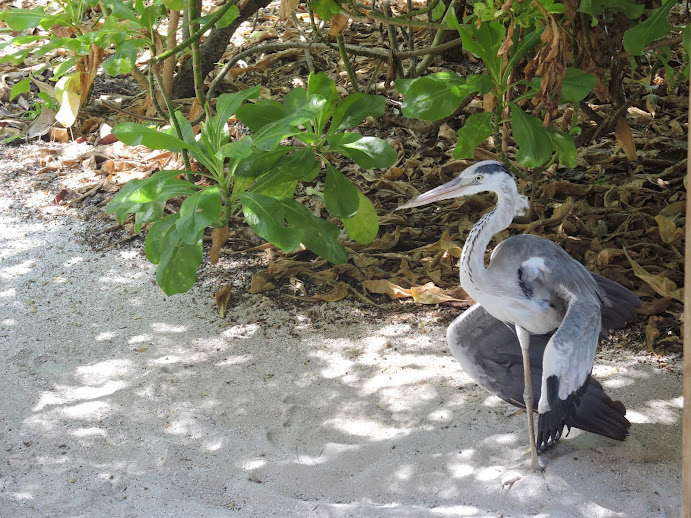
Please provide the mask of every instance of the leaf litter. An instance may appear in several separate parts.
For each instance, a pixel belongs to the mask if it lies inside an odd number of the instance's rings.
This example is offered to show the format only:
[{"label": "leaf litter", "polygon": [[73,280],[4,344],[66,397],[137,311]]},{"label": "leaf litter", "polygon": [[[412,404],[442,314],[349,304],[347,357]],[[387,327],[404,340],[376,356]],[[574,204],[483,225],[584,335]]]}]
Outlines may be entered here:
[{"label": "leaf litter", "polygon": [[[536,187],[520,180],[519,189],[534,196],[529,215],[516,218],[510,229],[495,236],[491,247],[514,233],[533,233],[557,242],[591,270],[630,288],[644,301],[640,313],[648,318],[643,332],[649,349],[681,350],[680,318],[683,311],[686,145],[688,97],[657,93],[651,103],[652,94],[642,97],[617,119],[611,134],[599,135],[592,143],[580,147],[576,170],[547,169]],[[346,264],[332,265],[304,249],[285,254],[250,233],[239,216],[233,216],[227,233],[215,231],[205,238],[213,268],[204,268],[200,274],[220,278],[233,274],[236,256],[243,255],[253,274],[243,288],[248,293],[274,293],[308,302],[330,302],[352,297],[380,306],[388,300],[413,301],[418,304],[464,307],[473,302],[459,286],[457,262],[469,231],[482,214],[494,206],[490,194],[400,212],[394,211],[401,203],[456,176],[470,163],[451,157],[458,121],[448,121],[438,126],[422,124],[423,133],[397,115],[394,105],[394,115],[366,122],[359,130],[387,139],[397,149],[399,161],[387,171],[363,171],[347,159],[333,161],[374,204],[380,220],[380,233],[372,243],[364,245],[343,239],[349,258]],[[122,146],[103,131],[127,118],[97,101],[82,111],[73,132],[101,145],[82,144],[77,151],[46,154],[35,182],[50,186],[53,179],[69,185],[72,200],[86,193],[79,206],[94,208],[102,220],[104,203],[127,181],[164,169],[183,169],[179,154]],[[279,99],[292,88],[307,83],[303,51],[292,50],[250,57],[224,81],[223,89],[235,90],[261,83],[263,97]],[[260,13],[253,29],[249,23],[236,32],[229,53],[237,53],[253,33],[263,30],[262,38],[300,39],[300,33],[292,23],[276,23],[278,6],[274,4]],[[592,107],[601,116],[613,115],[615,108],[606,94],[601,55],[586,56],[599,82],[596,91],[601,101]],[[352,24],[338,28],[347,40],[363,45],[379,46],[381,35],[370,26]],[[343,76],[337,51],[321,51],[312,55],[315,69],[328,71],[335,80]],[[378,68],[375,58],[356,57],[359,76],[367,78]],[[428,71],[451,70],[464,75],[476,64],[439,62]],[[297,199],[323,218],[328,215],[318,197],[304,195]],[[119,97],[130,102],[127,110],[144,116],[152,110],[134,95]],[[217,293],[218,310],[223,314],[232,302],[230,286],[223,286]],[[554,50],[562,41],[557,29],[542,50],[549,59],[559,59]],[[549,106],[554,123],[571,120],[573,109]],[[475,160],[496,158],[487,142],[477,149]],[[375,87],[395,103],[398,94],[381,81]],[[133,224],[127,221],[119,234],[121,241],[132,236]],[[468,104],[467,113],[482,110],[481,98]],[[97,240],[105,247],[119,243],[102,234]],[[94,100],[104,86],[96,77]],[[593,125],[580,113],[580,125]],[[55,205],[70,203],[67,195]],[[109,80],[109,87],[116,87],[117,81]],[[539,53],[533,66],[540,66]]]}]

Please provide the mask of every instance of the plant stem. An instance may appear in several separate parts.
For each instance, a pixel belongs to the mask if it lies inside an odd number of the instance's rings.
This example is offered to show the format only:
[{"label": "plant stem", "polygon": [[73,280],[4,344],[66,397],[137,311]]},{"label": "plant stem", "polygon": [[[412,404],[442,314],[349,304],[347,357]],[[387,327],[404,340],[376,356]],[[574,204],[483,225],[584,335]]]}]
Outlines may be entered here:
[{"label": "plant stem", "polygon": [[[205,100],[203,90],[203,80],[201,74],[201,61],[199,45],[199,39],[194,39],[191,43],[191,48],[193,64],[193,73],[195,94],[197,101],[202,109],[205,105]],[[198,16],[196,2],[196,0],[187,0],[187,6],[190,20],[195,20]],[[190,27],[191,32],[195,34],[199,32],[199,27],[198,23],[191,22]]]},{"label": "plant stem", "polygon": [[339,51],[342,59],[350,82],[353,89],[355,93],[360,93],[360,90],[358,86],[356,77],[346,51],[344,41],[342,36],[338,34],[337,40]]},{"label": "plant stem", "polygon": [[189,37],[175,47],[167,50],[161,54],[151,58],[151,64],[162,61],[176,54],[180,51],[190,46],[193,41],[198,41],[204,33],[205,33],[215,25],[218,21],[230,8],[236,4],[236,0],[229,0],[226,4],[215,13],[207,23]]},{"label": "plant stem", "polygon": [[[161,94],[163,97],[167,107],[170,121],[174,128],[179,139],[184,140],[184,137],[175,113],[173,105],[170,97],[163,87],[162,77],[159,72],[155,71],[153,73],[157,83],[161,89]],[[194,176],[191,170],[191,166],[187,150],[183,148],[181,151],[186,171],[187,180],[191,183],[194,183]],[[152,70],[155,67],[151,67]]]}]

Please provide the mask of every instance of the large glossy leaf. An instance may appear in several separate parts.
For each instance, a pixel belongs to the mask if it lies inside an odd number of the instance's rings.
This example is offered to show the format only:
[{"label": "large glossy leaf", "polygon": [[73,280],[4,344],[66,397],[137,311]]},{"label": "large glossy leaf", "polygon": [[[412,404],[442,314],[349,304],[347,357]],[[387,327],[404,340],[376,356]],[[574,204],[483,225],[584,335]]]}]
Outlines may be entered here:
[{"label": "large glossy leaf", "polygon": [[8,27],[14,31],[23,31],[28,29],[37,27],[47,15],[42,7],[35,7],[31,10],[21,9],[13,9],[0,13],[0,20],[5,20]]},{"label": "large glossy leaf", "polygon": [[245,100],[256,98],[260,92],[260,88],[258,84],[256,87],[230,94],[223,94],[219,96],[216,105],[216,115],[212,118],[217,129],[220,132],[224,124],[225,124],[232,114],[236,112]]},{"label": "large glossy leaf", "polygon": [[180,239],[186,244],[191,245],[201,240],[205,229],[219,219],[221,211],[222,202],[221,193],[217,185],[199,191],[186,198],[180,208],[180,217],[176,224]]},{"label": "large glossy leaf", "polygon": [[284,205],[275,198],[257,193],[248,192],[240,195],[239,199],[242,204],[243,212],[246,221],[256,234],[277,246],[283,250],[290,251],[297,249],[302,239],[301,231],[285,226]]},{"label": "large glossy leaf", "polygon": [[311,148],[299,148],[288,156],[280,159],[274,168],[280,171],[282,175],[288,178],[305,182],[313,181],[321,170],[321,161],[318,160]]},{"label": "large glossy leaf", "polygon": [[518,148],[516,155],[517,161],[523,165],[532,168],[537,167],[545,163],[551,158],[552,152],[552,142],[547,131],[543,126],[541,120],[527,114],[518,106],[512,103],[511,106],[511,116],[512,134]]},{"label": "large glossy leaf", "polygon": [[221,159],[230,157],[231,158],[242,158],[240,159],[248,158],[252,153],[252,138],[248,135],[243,137],[239,140],[228,143],[222,146],[220,150],[216,154],[216,158]]},{"label": "large glossy leaf", "polygon": [[353,216],[357,212],[359,203],[359,192],[346,176],[327,161],[326,166],[327,170],[324,191],[324,200],[326,207],[333,217],[348,218]]},{"label": "large glossy leaf", "polygon": [[309,249],[330,262],[336,264],[345,263],[347,259],[347,253],[337,240],[340,232],[337,226],[326,220],[315,217],[307,208],[291,198],[280,200],[284,207],[286,219],[292,228],[302,233],[302,243]]},{"label": "large glossy leaf", "polygon": [[492,135],[493,131],[492,124],[492,112],[483,112],[470,115],[466,120],[464,126],[459,129],[458,134],[458,142],[456,147],[453,152],[453,157],[457,159],[464,159],[473,158],[475,150],[482,142]]},{"label": "large glossy leaf", "polygon": [[178,152],[182,149],[191,149],[190,145],[174,136],[131,122],[127,122],[116,125],[111,132],[121,141],[130,146],[143,145],[153,149],[165,149]]},{"label": "large glossy leaf", "polygon": [[651,16],[642,23],[634,25],[624,33],[623,40],[624,49],[630,54],[635,56],[642,55],[645,46],[670,33],[673,29],[668,20],[670,11],[676,2],[672,0],[667,0],[663,5],[655,10]]},{"label": "large glossy leaf", "polygon": [[187,244],[181,238],[175,225],[172,225],[164,236],[156,276],[157,283],[166,294],[170,296],[179,293],[183,293],[189,290],[196,282],[197,272],[201,263],[203,250],[201,238],[197,243]]},{"label": "large glossy leaf", "polygon": [[132,180],[126,183],[107,205],[106,209],[109,214],[115,213],[118,222],[123,223],[128,214],[133,213],[138,214],[138,223],[144,223],[156,221],[162,217],[166,202],[173,197],[188,195],[194,192],[194,186],[190,183],[176,177],[185,173],[182,171],[160,171],[147,178],[139,180]]},{"label": "large glossy leaf", "polygon": [[499,84],[501,80],[502,58],[498,55],[498,51],[502,44],[506,32],[506,28],[503,23],[496,21],[491,22],[483,22],[478,28],[475,24],[469,25],[466,24],[457,26],[463,45],[464,49],[478,56],[484,63],[494,81]]},{"label": "large glossy leaf", "polygon": [[467,79],[453,73],[441,72],[420,78],[411,80],[396,80],[396,87],[401,91],[405,91],[402,112],[406,117],[427,120],[438,120],[452,115],[466,97],[476,92],[485,93],[491,90],[492,86],[490,78],[485,75],[470,75]]},{"label": "large glossy leaf", "polygon": [[345,98],[336,106],[328,133],[334,133],[353,128],[361,123],[367,116],[382,116],[385,110],[385,97],[378,95],[371,95],[359,93],[349,95]]},{"label": "large glossy leaf", "polygon": [[576,167],[577,152],[573,138],[569,134],[552,128],[548,128],[549,135],[552,141],[553,147],[557,152],[559,163],[565,167],[572,168]]},{"label": "large glossy leaf", "polygon": [[254,103],[248,103],[237,108],[236,113],[237,119],[253,131],[258,131],[266,125],[277,121],[283,118],[291,112],[285,109],[284,105],[274,100],[265,99]]},{"label": "large glossy leaf", "polygon": [[103,68],[113,77],[124,74],[128,74],[136,64],[136,60],[138,55],[139,49],[145,46],[146,42],[140,39],[127,39],[116,46],[116,52],[112,57],[102,63]]},{"label": "large glossy leaf", "polygon": [[158,264],[160,260],[161,255],[165,238],[168,232],[175,224],[179,217],[179,213],[173,213],[164,217],[152,225],[147,234],[145,242],[145,254],[148,260],[153,264]]},{"label": "large glossy leaf", "polygon": [[297,180],[291,178],[278,168],[276,168],[263,175],[259,176],[254,184],[251,188],[251,192],[255,192],[265,195],[279,198],[292,197],[295,191],[297,184]]},{"label": "large glossy leaf", "polygon": [[366,169],[390,167],[396,160],[396,153],[392,146],[385,141],[375,137],[365,137],[356,133],[341,133],[328,136],[327,140],[333,151],[335,151],[353,159],[357,164]]},{"label": "large glossy leaf", "polygon": [[330,79],[326,73],[321,72],[316,74],[311,73],[309,77],[307,90],[308,96],[318,95],[326,101],[326,102],[318,114],[314,117],[316,122],[316,132],[321,135],[326,123],[331,117],[334,112],[338,98],[338,94],[334,81]]},{"label": "large glossy leaf", "polygon": [[567,67],[565,75],[562,84],[562,88],[560,100],[561,103],[574,103],[579,102],[587,96],[597,84],[597,80],[595,76],[574,67]]},{"label": "large glossy leaf", "polygon": [[280,158],[295,148],[287,146],[281,146],[276,149],[271,151],[263,151],[255,152],[247,158],[239,162],[235,171],[235,177],[255,178],[265,173],[272,168]]},{"label": "large glossy leaf", "polygon": [[581,0],[578,11],[591,15],[596,19],[602,15],[605,10],[609,9],[617,12],[622,12],[627,15],[630,19],[635,19],[641,16],[645,8],[645,4],[637,2],[636,0]]},{"label": "large glossy leaf", "polygon": [[334,0],[312,0],[311,6],[314,11],[321,19],[326,21],[330,20],[340,12],[340,7],[338,3]]},{"label": "large glossy leaf", "polygon": [[327,101],[318,96],[310,97],[306,105],[300,109],[274,122],[264,125],[254,136],[254,145],[258,148],[267,151],[275,149],[283,139],[301,132],[298,126],[314,118],[322,109]]},{"label": "large glossy leaf", "polygon": [[358,191],[359,201],[358,209],[354,216],[347,218],[341,218],[350,238],[359,243],[363,244],[367,244],[371,242],[376,238],[379,228],[378,218],[376,210],[370,200],[362,193]]}]

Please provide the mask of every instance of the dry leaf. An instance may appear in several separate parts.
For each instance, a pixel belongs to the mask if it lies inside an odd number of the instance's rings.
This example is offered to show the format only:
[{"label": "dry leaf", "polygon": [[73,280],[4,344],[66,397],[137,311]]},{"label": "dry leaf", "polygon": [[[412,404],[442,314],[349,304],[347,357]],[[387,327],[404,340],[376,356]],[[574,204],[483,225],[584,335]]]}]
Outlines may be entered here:
[{"label": "dry leaf", "polygon": [[415,286],[411,287],[410,291],[413,298],[416,302],[424,304],[437,304],[447,302],[467,302],[467,299],[459,299],[449,294],[431,282],[421,286]]},{"label": "dry leaf", "polygon": [[649,273],[641,266],[637,262],[633,260],[625,250],[626,256],[633,269],[635,275],[646,283],[657,293],[665,297],[673,298],[683,303],[684,299],[684,288],[677,288],[677,285],[670,279],[662,275],[654,275]]},{"label": "dry leaf", "polygon": [[259,293],[270,290],[275,288],[275,284],[271,282],[263,275],[264,271],[254,275],[251,280],[250,286],[248,290],[249,294],[254,294]]},{"label": "dry leaf", "polygon": [[648,323],[645,329],[646,341],[647,346],[650,351],[653,351],[653,347],[656,341],[661,334],[656,324],[658,318],[654,316],[649,316]]},{"label": "dry leaf", "polygon": [[343,282],[339,282],[333,289],[326,293],[322,294],[316,294],[312,296],[291,296],[294,298],[301,300],[310,301],[314,301],[335,302],[344,298],[348,295],[348,285]]},{"label": "dry leaf", "polygon": [[633,161],[637,160],[638,156],[636,151],[636,147],[631,129],[628,123],[624,117],[617,118],[615,129],[615,134],[617,142],[624,152],[629,160]]},{"label": "dry leaf", "polygon": [[300,3],[300,0],[281,0],[278,15],[280,20],[284,21],[291,17],[292,14]]},{"label": "dry leaf", "polygon": [[393,299],[397,299],[411,297],[412,295],[411,291],[384,279],[379,279],[377,280],[367,280],[363,282],[363,286],[369,291],[373,293],[385,294]]},{"label": "dry leaf", "polygon": [[217,264],[219,260],[219,254],[222,247],[228,239],[230,233],[229,229],[227,225],[219,228],[212,229],[212,245],[209,251],[209,255],[211,264]]},{"label": "dry leaf", "polygon": [[228,303],[231,297],[231,289],[228,285],[223,285],[217,290],[215,295],[216,303],[219,314],[221,318],[224,318]]},{"label": "dry leaf", "polygon": [[339,13],[331,19],[330,23],[331,25],[328,34],[328,38],[335,38],[343,32],[348,23],[349,18],[346,14]]},{"label": "dry leaf", "polygon": [[658,225],[661,239],[663,243],[670,244],[683,237],[685,232],[683,228],[678,228],[671,218],[659,214],[654,218]]}]

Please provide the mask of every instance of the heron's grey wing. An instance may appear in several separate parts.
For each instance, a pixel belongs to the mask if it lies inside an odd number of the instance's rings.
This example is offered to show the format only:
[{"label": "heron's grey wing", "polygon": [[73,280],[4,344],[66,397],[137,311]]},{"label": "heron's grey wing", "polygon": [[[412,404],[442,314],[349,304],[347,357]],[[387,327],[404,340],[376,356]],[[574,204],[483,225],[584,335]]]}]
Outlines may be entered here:
[{"label": "heron's grey wing", "polygon": [[568,309],[560,326],[552,336],[546,346],[543,358],[543,367],[541,395],[538,405],[538,445],[548,445],[560,437],[564,426],[571,427],[582,397],[587,387],[587,381],[591,373],[601,328],[601,307],[588,299],[582,300],[578,294],[569,292],[563,287],[564,297],[568,304]]},{"label": "heron's grey wing", "polygon": [[636,309],[641,306],[641,301],[636,295],[623,286],[616,282],[596,274],[591,273],[594,279],[597,283],[601,292],[604,296],[602,314],[602,330],[605,331],[609,329],[620,328],[624,326],[627,322],[636,319]]},{"label": "heron's grey wing", "polygon": [[[524,378],[520,345],[514,330],[492,316],[480,305],[476,304],[461,315],[448,327],[447,338],[451,352],[465,371],[484,389],[517,407],[524,408],[523,391]],[[628,434],[629,422],[625,417],[626,409],[622,403],[611,399],[596,380],[589,376],[586,389],[571,426],[622,441]],[[540,396],[542,377],[542,356],[551,336],[545,335],[535,335],[531,337],[530,356],[532,382],[536,407]]]}]

